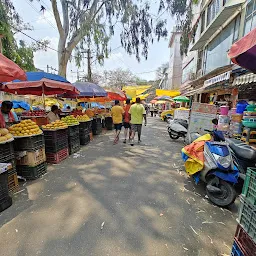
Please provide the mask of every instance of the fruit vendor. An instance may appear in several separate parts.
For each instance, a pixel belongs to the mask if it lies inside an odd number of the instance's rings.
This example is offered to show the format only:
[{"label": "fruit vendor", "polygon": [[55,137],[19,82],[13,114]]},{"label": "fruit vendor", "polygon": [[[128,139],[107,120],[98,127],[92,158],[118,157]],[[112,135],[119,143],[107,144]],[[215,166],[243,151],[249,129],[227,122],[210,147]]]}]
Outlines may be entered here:
[{"label": "fruit vendor", "polygon": [[10,101],[3,101],[1,106],[0,117],[0,126],[1,128],[5,128],[7,125],[7,123],[13,123],[18,121],[18,118],[16,114],[12,111],[13,103]]},{"label": "fruit vendor", "polygon": [[59,109],[57,105],[53,105],[51,108],[51,110],[47,115],[48,121],[49,119],[49,123],[56,122],[54,121],[60,120],[58,113],[59,115]]}]

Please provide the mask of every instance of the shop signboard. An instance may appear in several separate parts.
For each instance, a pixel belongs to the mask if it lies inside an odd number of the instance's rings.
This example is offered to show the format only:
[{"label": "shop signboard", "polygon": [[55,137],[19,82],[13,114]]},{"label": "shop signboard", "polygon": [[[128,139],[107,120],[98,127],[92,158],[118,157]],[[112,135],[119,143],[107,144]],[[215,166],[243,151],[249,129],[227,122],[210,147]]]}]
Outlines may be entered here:
[{"label": "shop signboard", "polygon": [[216,118],[217,114],[217,107],[214,105],[210,104],[200,103],[194,102],[191,109],[188,132],[196,132],[200,134],[204,134],[208,132],[203,131],[206,129],[209,130],[213,130],[214,127],[212,123],[212,119]]},{"label": "shop signboard", "polygon": [[176,109],[174,113],[174,119],[178,119],[187,120],[188,122],[189,118],[190,110],[182,110]]},{"label": "shop signboard", "polygon": [[213,77],[209,79],[204,82],[204,88],[205,88],[212,85],[220,82],[225,81],[230,79],[231,71],[227,71],[229,72],[226,72],[217,76]]}]

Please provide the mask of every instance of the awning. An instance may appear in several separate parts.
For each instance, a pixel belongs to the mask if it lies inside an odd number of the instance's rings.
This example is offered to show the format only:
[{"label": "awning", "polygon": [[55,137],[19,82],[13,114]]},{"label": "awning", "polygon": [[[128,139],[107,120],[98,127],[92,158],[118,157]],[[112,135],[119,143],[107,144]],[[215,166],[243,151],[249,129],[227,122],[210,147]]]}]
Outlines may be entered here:
[{"label": "awning", "polygon": [[191,96],[195,94],[201,94],[203,92],[203,88],[197,88],[199,89],[192,90],[187,92],[181,95],[187,96]]},{"label": "awning", "polygon": [[245,1],[246,0],[231,0],[221,9],[219,13],[211,23],[206,27],[204,32],[203,32],[198,40],[193,46],[190,51],[192,51],[200,49],[205,45],[211,36],[221,28],[222,28],[223,24],[227,22],[228,18],[232,17],[235,12]]},{"label": "awning", "polygon": [[232,61],[232,62],[237,64],[247,69],[252,72],[256,73],[256,28],[249,33],[231,46],[228,56]]},{"label": "awning", "polygon": [[234,80],[233,85],[234,86],[241,85],[245,84],[256,83],[256,74],[248,73],[250,74],[248,74],[241,76],[238,77]]}]

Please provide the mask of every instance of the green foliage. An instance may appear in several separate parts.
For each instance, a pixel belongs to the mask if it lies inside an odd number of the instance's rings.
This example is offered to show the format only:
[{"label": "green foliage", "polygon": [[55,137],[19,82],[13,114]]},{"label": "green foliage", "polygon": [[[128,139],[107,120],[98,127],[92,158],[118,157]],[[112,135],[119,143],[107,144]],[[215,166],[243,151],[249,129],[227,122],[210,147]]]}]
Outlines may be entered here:
[{"label": "green foliage", "polygon": [[10,0],[0,0],[0,33],[2,36],[2,51],[5,56],[13,61],[26,71],[32,71],[36,70],[33,59],[34,59],[34,51],[39,50],[45,49],[45,48],[49,42],[45,41],[35,43],[28,45],[23,41],[16,42],[14,37],[14,33],[22,29],[31,30],[31,26],[22,22],[22,20],[19,15],[15,10],[14,6]]}]

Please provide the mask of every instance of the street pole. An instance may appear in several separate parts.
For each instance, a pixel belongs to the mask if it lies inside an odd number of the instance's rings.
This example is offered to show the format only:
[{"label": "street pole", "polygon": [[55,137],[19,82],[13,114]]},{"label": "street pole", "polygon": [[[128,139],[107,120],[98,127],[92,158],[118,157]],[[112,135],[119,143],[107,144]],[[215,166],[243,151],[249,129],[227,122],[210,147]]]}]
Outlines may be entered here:
[{"label": "street pole", "polygon": [[92,80],[91,64],[91,52],[89,47],[88,46],[87,55],[87,63],[88,73],[87,71],[88,75],[88,81],[91,82]]},{"label": "street pole", "polygon": [[49,65],[47,63],[47,73],[49,73]]}]

